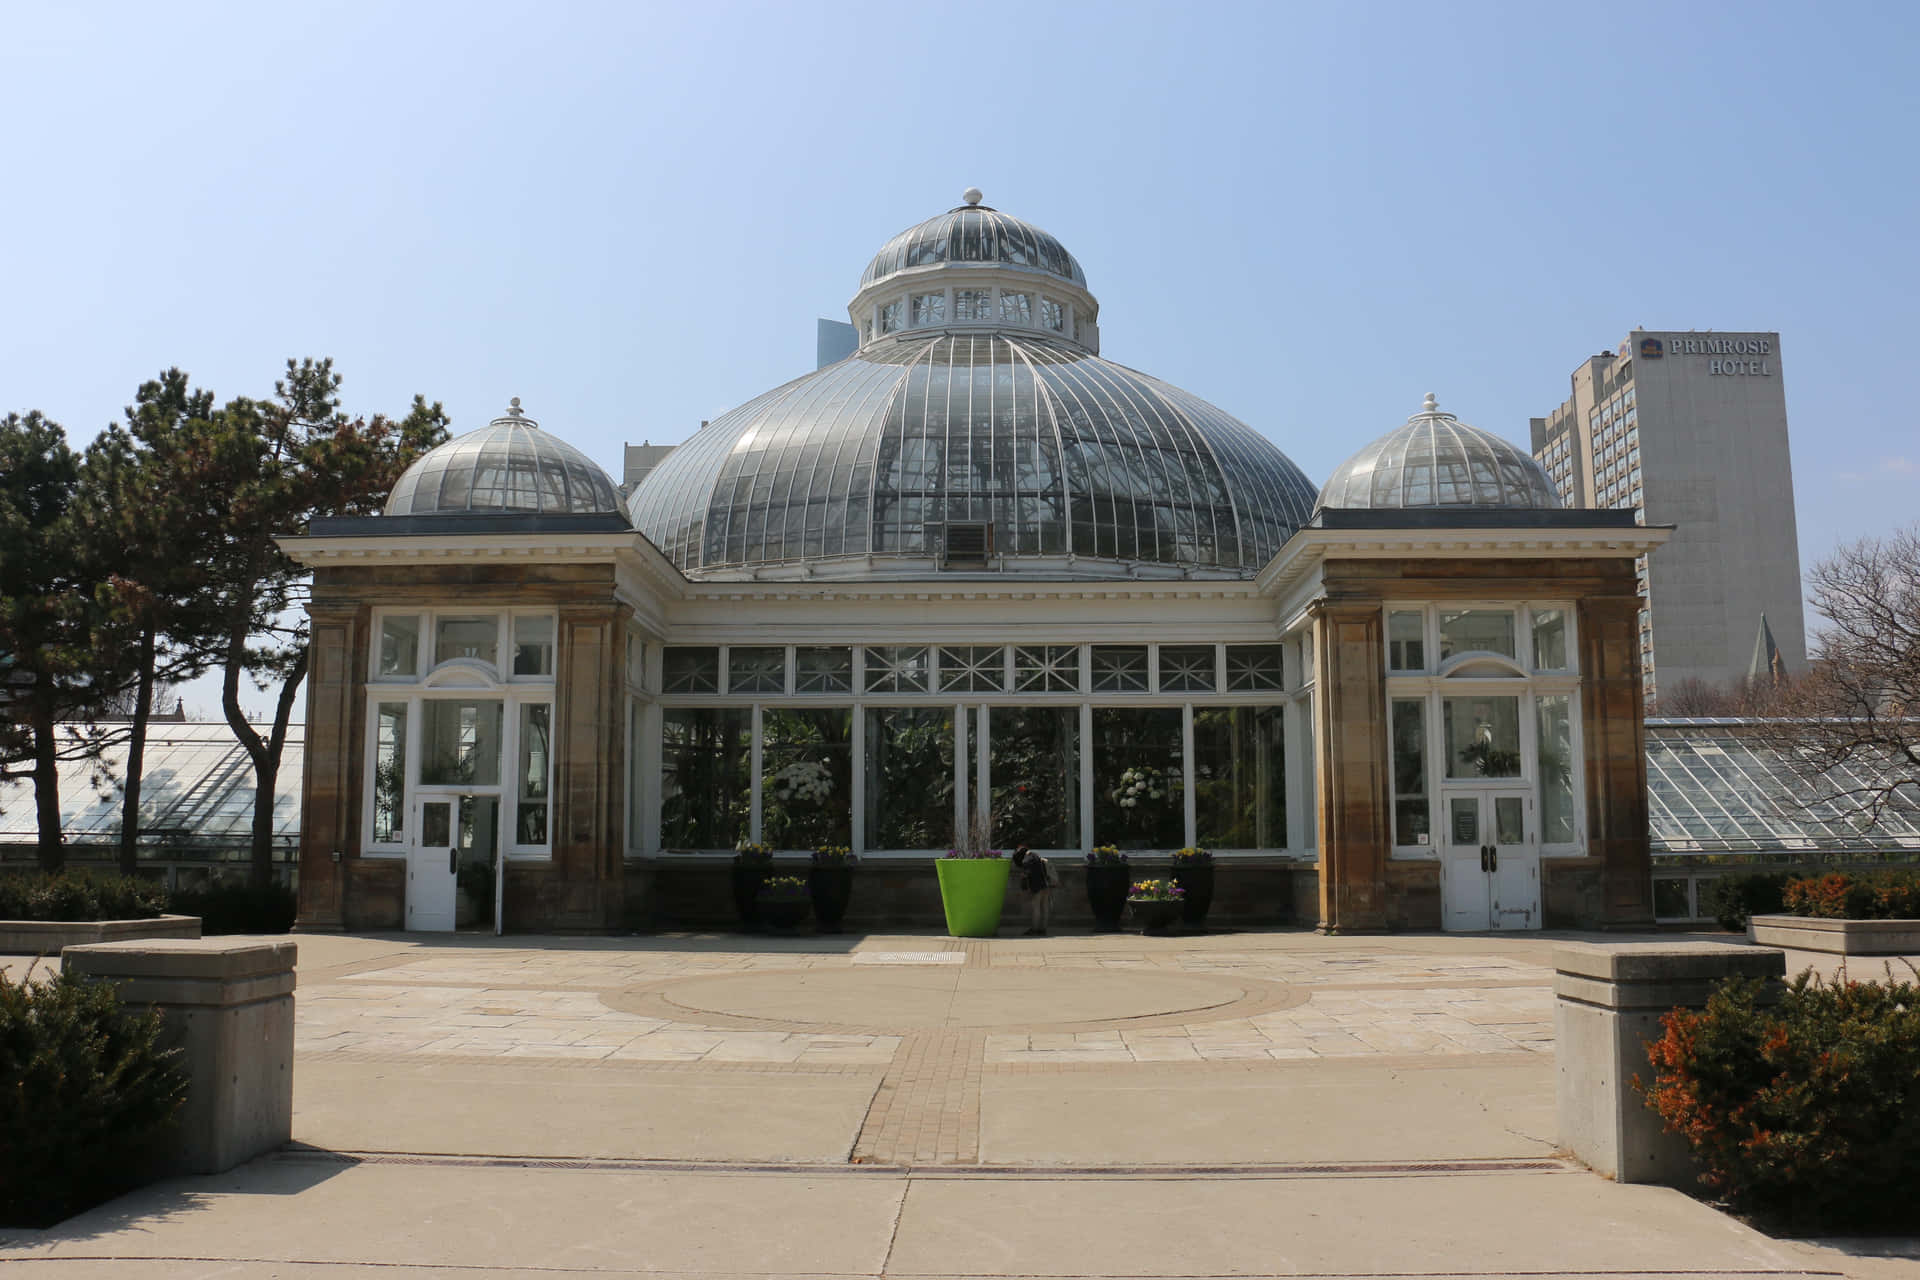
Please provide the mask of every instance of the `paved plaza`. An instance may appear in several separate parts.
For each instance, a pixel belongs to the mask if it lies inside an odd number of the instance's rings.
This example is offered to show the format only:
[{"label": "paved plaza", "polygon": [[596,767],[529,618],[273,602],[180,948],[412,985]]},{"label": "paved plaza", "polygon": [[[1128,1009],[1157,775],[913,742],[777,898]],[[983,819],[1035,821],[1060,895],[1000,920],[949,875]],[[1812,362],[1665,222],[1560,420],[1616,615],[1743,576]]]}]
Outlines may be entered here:
[{"label": "paved plaza", "polygon": [[1284,931],[1167,938],[1116,935],[958,941],[940,936],[548,938],[301,936],[293,1147],[218,1177],[163,1182],[46,1232],[0,1233],[8,1277],[571,1273],[721,1276],[1103,1276],[1548,1274],[1920,1276],[1909,1241],[1840,1248],[1772,1240],[1673,1190],[1615,1186],[1564,1158],[1555,1145],[1551,936],[1331,938]]}]

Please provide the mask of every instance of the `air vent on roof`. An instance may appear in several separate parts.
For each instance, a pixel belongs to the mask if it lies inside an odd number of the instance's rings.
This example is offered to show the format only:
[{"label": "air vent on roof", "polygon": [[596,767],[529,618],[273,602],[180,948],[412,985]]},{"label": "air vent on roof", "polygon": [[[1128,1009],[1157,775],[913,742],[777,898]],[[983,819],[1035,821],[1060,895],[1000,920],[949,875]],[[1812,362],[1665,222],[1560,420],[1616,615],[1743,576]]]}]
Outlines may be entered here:
[{"label": "air vent on roof", "polygon": [[949,522],[946,526],[944,564],[983,564],[992,553],[992,525],[988,522]]}]

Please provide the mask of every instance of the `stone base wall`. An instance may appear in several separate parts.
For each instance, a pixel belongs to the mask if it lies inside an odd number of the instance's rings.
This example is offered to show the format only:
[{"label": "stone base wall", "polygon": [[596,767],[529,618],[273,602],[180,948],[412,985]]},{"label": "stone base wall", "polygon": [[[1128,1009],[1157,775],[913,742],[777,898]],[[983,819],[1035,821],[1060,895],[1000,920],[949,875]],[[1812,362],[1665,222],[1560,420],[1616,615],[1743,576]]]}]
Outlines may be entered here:
[{"label": "stone base wall", "polygon": [[1388,927],[1394,931],[1436,931],[1442,927],[1440,865],[1437,861],[1390,860],[1386,865]]},{"label": "stone base wall", "polygon": [[1762,946],[1844,955],[1920,955],[1920,920],[1908,919],[1849,920],[1801,917],[1788,915],[1762,915],[1752,917],[1747,928],[1750,940]]},{"label": "stone base wall", "polygon": [[46,956],[57,955],[67,946],[126,940],[157,938],[201,938],[201,918],[175,914],[145,919],[102,921],[30,921],[0,920],[0,954]]},{"label": "stone base wall", "polygon": [[1542,858],[1541,870],[1543,923],[1545,928],[1590,929],[1606,928],[1604,863],[1600,857]]},{"label": "stone base wall", "polygon": [[[740,926],[731,892],[730,865],[727,861],[636,859],[627,861],[628,908],[636,927],[657,930],[732,930]],[[856,865],[853,891],[844,924],[848,932],[877,932],[891,928],[942,929],[945,921],[932,859],[904,861],[868,861]],[[1216,892],[1207,919],[1210,928],[1259,927],[1307,923],[1296,915],[1296,903],[1312,913],[1316,878],[1310,867],[1303,872],[1295,862],[1216,863]],[[1052,858],[1063,884],[1054,893],[1052,919],[1056,931],[1083,931],[1091,928],[1083,863]],[[1003,933],[1018,933],[1027,926],[1028,895],[1010,888],[1000,926]],[[1168,867],[1142,861],[1132,868],[1138,878],[1167,875]],[[806,875],[806,862],[775,862],[776,873]]]},{"label": "stone base wall", "polygon": [[348,931],[403,930],[405,923],[405,899],[406,867],[403,859],[367,859],[353,858],[341,863],[345,873],[345,891],[342,906],[342,922]]}]

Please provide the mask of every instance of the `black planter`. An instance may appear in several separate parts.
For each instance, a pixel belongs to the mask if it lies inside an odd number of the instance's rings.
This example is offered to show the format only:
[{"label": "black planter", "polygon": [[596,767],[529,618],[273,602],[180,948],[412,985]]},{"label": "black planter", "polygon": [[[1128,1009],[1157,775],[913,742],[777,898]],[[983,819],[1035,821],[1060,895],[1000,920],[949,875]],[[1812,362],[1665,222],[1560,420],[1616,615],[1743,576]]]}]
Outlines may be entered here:
[{"label": "black planter", "polygon": [[1131,868],[1125,864],[1089,864],[1086,868],[1086,882],[1088,905],[1093,916],[1095,931],[1118,931],[1131,883]]},{"label": "black planter", "polygon": [[808,883],[813,912],[819,933],[839,933],[850,899],[854,869],[848,865],[822,864],[810,868]]},{"label": "black planter", "polygon": [[1166,934],[1181,918],[1185,903],[1178,901],[1156,901],[1133,902],[1128,904],[1134,918],[1142,927],[1143,932],[1149,934]]},{"label": "black planter", "polygon": [[807,920],[811,907],[808,899],[782,895],[777,897],[762,896],[755,904],[759,921],[764,927],[784,931],[796,929]]},{"label": "black planter", "polygon": [[757,903],[760,887],[772,870],[767,864],[749,864],[736,861],[731,865],[731,885],[733,898],[743,929],[749,932],[758,931],[762,925]]},{"label": "black planter", "polygon": [[1211,862],[1183,867],[1176,866],[1171,872],[1171,878],[1183,889],[1182,921],[1190,929],[1200,929],[1203,925],[1214,895],[1215,867]]}]

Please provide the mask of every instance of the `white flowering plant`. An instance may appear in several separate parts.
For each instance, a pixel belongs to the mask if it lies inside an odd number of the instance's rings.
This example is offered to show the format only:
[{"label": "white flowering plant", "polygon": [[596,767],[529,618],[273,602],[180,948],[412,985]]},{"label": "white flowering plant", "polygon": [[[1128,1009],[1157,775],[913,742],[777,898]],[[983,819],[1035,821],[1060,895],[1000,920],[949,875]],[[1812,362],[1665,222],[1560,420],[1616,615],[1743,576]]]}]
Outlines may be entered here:
[{"label": "white flowering plant", "polygon": [[1135,766],[1127,769],[1121,775],[1117,786],[1109,793],[1111,799],[1123,809],[1133,809],[1146,802],[1162,801],[1175,789],[1163,770],[1150,766]]},{"label": "white flowering plant", "polygon": [[769,779],[774,796],[781,803],[818,803],[830,800],[835,785],[828,765],[817,761],[799,760],[790,763],[777,770]]}]

